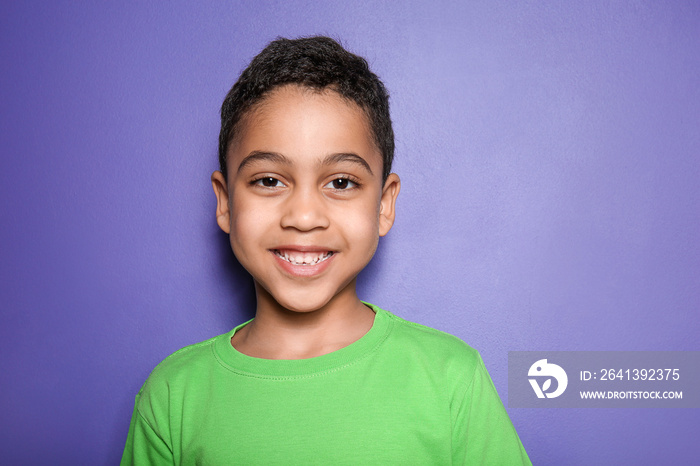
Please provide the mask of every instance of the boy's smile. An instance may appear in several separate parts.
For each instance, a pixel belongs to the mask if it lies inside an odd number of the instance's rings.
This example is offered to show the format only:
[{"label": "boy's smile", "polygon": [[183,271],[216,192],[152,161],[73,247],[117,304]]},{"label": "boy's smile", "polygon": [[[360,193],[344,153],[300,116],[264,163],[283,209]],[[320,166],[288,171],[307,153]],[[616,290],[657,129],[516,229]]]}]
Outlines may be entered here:
[{"label": "boy's smile", "polygon": [[292,275],[311,277],[321,272],[331,263],[330,259],[334,253],[333,251],[320,251],[316,250],[292,246],[290,247],[283,247],[272,250],[279,262],[282,268]]},{"label": "boy's smile", "polygon": [[217,220],[221,228],[228,233],[235,256],[255,279],[259,313],[262,306],[276,306],[296,312],[314,311],[332,305],[352,307],[359,303],[355,290],[356,276],[367,264],[376,250],[379,236],[385,235],[393,225],[395,201],[401,185],[394,173],[382,184],[382,157],[374,141],[367,117],[361,108],[329,89],[318,91],[294,85],[288,85],[276,89],[243,118],[240,131],[231,143],[228,153],[229,178],[225,181],[220,172],[215,172],[212,179],[218,202]]}]

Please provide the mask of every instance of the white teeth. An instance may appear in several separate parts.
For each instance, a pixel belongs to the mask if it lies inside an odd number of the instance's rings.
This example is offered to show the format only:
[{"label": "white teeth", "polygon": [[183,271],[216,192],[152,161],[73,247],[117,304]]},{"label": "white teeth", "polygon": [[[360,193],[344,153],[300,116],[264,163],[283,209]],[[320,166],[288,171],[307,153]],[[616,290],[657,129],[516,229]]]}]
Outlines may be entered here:
[{"label": "white teeth", "polygon": [[315,253],[305,252],[291,252],[286,250],[282,251],[278,250],[274,250],[274,253],[279,257],[295,265],[315,265],[328,259],[334,253],[330,251],[322,253],[313,252]]}]

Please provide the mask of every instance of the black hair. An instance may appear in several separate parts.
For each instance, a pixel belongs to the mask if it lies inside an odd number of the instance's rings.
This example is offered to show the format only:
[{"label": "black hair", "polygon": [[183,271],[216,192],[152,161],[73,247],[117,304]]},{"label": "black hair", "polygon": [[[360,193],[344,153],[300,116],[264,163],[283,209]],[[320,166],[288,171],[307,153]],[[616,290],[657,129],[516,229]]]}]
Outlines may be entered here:
[{"label": "black hair", "polygon": [[280,86],[294,84],[318,90],[329,88],[361,107],[368,118],[375,142],[383,157],[383,181],[390,174],[394,151],[394,136],[389,110],[388,93],[380,79],[371,71],[365,59],[347,51],[336,41],[328,37],[317,36],[290,40],[281,37],[267,45],[251,62],[228,93],[221,107],[221,128],[219,138],[219,160],[221,173],[227,178],[227,166],[226,155],[231,141],[235,138],[242,119],[254,106],[265,99],[271,91]]}]

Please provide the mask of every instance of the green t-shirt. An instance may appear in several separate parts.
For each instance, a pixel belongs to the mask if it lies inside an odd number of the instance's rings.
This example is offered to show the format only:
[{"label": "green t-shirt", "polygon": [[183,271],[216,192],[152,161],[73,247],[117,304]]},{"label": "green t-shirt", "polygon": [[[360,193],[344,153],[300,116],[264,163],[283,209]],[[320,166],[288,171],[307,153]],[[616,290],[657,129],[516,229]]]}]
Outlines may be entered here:
[{"label": "green t-shirt", "polygon": [[468,464],[531,464],[478,353],[460,340],[445,333],[406,321],[370,304],[376,314],[374,324],[367,334],[347,347],[319,357],[297,360],[269,360],[250,357],[235,350],[230,343],[234,331],[177,351],[157,366],[139,392],[121,465],[200,464],[208,465],[259,464],[389,465]]}]

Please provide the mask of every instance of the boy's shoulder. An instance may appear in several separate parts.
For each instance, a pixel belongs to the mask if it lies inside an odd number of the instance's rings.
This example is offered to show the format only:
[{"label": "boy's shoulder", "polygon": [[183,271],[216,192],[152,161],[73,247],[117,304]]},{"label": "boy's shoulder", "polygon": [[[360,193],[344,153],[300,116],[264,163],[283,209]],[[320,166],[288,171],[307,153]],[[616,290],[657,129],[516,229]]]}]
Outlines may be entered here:
[{"label": "boy's shoulder", "polygon": [[463,351],[476,353],[475,349],[471,347],[459,338],[447,332],[405,319],[388,311],[384,311],[395,323],[395,328],[400,336],[408,337],[417,343],[423,343],[436,346],[449,351]]},{"label": "boy's shoulder", "polygon": [[216,364],[216,358],[214,347],[217,341],[227,337],[228,334],[222,334],[197,343],[186,346],[176,351],[165,358],[154,368],[144,384],[144,388],[151,386],[164,384],[171,385],[179,380],[195,379],[206,376]]},{"label": "boy's shoulder", "polygon": [[453,368],[461,372],[465,371],[471,373],[481,364],[483,364],[478,351],[459,338],[446,332],[404,319],[388,311],[381,310],[375,306],[371,306],[377,312],[384,312],[393,323],[391,337],[394,351],[404,352],[415,359],[428,361],[430,364],[447,369]]}]

